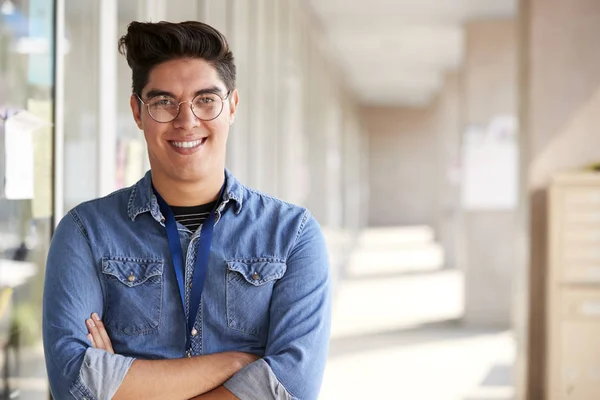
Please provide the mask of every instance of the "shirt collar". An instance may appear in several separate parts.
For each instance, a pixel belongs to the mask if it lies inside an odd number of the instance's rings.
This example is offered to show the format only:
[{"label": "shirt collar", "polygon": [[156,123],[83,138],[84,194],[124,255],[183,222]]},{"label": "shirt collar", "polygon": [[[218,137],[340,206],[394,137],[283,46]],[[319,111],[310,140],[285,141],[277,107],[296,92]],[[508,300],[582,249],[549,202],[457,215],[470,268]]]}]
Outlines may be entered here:
[{"label": "shirt collar", "polygon": [[245,189],[243,185],[237,180],[229,170],[225,169],[225,188],[223,197],[222,201],[225,202],[232,200],[235,202],[235,214],[237,215],[241,212],[244,198]]},{"label": "shirt collar", "polygon": [[[133,186],[128,205],[128,216],[133,222],[138,215],[149,211],[155,219],[160,220],[161,216],[160,210],[157,199],[152,190],[151,170],[146,173],[144,177]],[[244,186],[240,184],[230,171],[225,169],[225,187],[223,197],[221,201],[225,203],[231,200],[235,201],[235,214],[237,215],[241,212],[244,198]]]}]

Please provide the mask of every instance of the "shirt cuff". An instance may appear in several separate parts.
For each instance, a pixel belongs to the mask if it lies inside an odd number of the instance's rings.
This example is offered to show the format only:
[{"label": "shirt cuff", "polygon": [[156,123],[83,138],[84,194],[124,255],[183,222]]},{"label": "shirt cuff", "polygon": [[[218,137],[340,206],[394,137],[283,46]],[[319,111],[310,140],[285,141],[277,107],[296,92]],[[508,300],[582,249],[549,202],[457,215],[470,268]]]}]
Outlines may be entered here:
[{"label": "shirt cuff", "polygon": [[135,358],[126,357],[116,354],[110,354],[106,351],[92,348],[87,348],[78,379],[71,385],[70,392],[74,398],[80,400],[110,400],[116,393]]},{"label": "shirt cuff", "polygon": [[224,383],[224,387],[242,400],[298,400],[291,395],[279,381],[266,361],[261,358],[255,362],[247,366],[232,376],[229,380]]}]

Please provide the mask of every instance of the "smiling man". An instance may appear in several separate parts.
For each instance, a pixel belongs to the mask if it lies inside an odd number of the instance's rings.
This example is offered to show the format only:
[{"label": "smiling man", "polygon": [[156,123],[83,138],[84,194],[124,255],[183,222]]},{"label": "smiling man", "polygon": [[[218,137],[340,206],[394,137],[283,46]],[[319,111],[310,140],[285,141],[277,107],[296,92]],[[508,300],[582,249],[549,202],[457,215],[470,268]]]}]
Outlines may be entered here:
[{"label": "smiling man", "polygon": [[132,68],[133,92],[130,102],[135,122],[144,133],[152,169],[134,186],[77,206],[64,217],[55,232],[48,257],[44,298],[43,330],[47,369],[53,396],[57,399],[317,399],[326,359],[330,321],[331,293],[327,251],[319,225],[306,210],[244,187],[224,167],[229,126],[233,123],[239,96],[235,86],[235,62],[224,37],[215,29],[201,22],[167,23],[132,23],[120,41],[120,50]]}]

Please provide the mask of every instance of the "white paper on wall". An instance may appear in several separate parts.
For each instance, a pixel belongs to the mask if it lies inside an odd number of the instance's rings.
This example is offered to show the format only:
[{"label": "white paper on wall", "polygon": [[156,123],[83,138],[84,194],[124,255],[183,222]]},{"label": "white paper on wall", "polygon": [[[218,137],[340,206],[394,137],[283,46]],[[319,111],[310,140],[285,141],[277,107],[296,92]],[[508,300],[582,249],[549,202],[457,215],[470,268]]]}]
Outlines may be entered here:
[{"label": "white paper on wall", "polygon": [[463,174],[462,199],[463,207],[468,210],[508,210],[516,208],[518,201],[518,171],[519,159],[518,144],[516,138],[516,120],[513,116],[495,118],[488,126],[471,126],[465,133],[462,155],[463,161]]},{"label": "white paper on wall", "polygon": [[13,200],[30,199],[34,198],[34,132],[41,127],[48,125],[48,122],[41,119],[28,111],[21,111],[6,120],[4,124],[4,145],[5,157],[3,193],[3,197]]}]

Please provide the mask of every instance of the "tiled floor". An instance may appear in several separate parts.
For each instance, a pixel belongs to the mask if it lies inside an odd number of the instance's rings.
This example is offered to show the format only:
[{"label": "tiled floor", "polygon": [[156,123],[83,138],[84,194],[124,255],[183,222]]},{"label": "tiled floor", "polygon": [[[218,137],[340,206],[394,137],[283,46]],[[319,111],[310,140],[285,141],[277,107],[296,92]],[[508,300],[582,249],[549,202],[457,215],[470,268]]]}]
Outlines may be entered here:
[{"label": "tiled floor", "polygon": [[511,332],[464,328],[460,321],[463,308],[463,278],[460,271],[443,269],[443,255],[439,247],[433,242],[431,230],[426,227],[372,230],[365,233],[348,264],[339,275],[335,293],[331,348],[320,399],[326,400],[349,399],[452,400],[507,400],[512,398],[511,365],[514,359],[514,345]]}]

